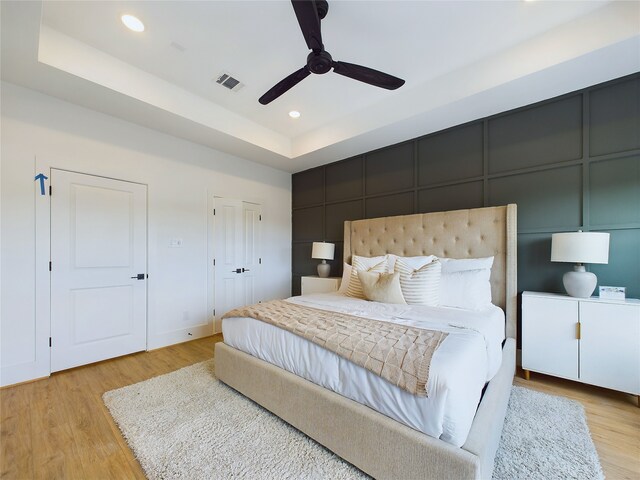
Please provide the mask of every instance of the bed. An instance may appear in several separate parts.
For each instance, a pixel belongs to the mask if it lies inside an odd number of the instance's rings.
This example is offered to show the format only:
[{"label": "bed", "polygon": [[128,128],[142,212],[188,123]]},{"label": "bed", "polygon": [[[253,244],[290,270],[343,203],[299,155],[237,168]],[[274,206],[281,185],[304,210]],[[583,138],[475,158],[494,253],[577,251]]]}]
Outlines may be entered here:
[{"label": "bed", "polygon": [[[353,255],[372,257],[389,253],[404,256],[435,254],[442,257],[467,258],[495,256],[490,278],[493,303],[504,312],[504,342],[496,353],[500,358],[476,410],[466,415],[469,425],[463,426],[463,436],[456,436],[457,423],[452,426],[450,438],[435,438],[429,428],[409,423],[391,411],[380,412],[366,406],[366,400],[356,401],[317,384],[282,368],[245,352],[251,349],[238,343],[238,335],[229,335],[229,340],[216,345],[216,374],[220,380],[257,402],[365,472],[376,478],[490,478],[500,437],[515,368],[516,309],[516,205],[382,218],[345,222],[344,258],[348,263]],[[306,298],[307,302],[322,303],[322,299]],[[260,335],[273,335],[266,330]]]}]

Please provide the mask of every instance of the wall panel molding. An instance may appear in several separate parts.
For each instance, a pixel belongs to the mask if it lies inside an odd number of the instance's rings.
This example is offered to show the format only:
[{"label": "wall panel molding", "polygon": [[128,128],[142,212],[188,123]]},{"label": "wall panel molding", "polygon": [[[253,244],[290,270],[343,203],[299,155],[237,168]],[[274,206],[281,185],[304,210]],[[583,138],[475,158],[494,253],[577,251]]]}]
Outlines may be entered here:
[{"label": "wall panel molding", "polygon": [[[628,296],[640,298],[640,261],[624,261],[638,258],[640,248],[640,73],[632,75],[506,112],[481,119],[292,175],[294,249],[297,253],[292,260],[293,294],[299,294],[300,276],[308,274],[316,261],[306,260],[298,243],[308,246],[310,241],[341,241],[340,225],[344,220],[518,203],[519,290],[563,292],[561,277],[572,265],[549,262],[551,233],[580,229],[611,232],[610,264],[588,266],[604,284],[626,286]],[[331,276],[342,275],[342,259],[337,257],[332,263]],[[318,220],[322,213],[322,231],[312,227]]]}]

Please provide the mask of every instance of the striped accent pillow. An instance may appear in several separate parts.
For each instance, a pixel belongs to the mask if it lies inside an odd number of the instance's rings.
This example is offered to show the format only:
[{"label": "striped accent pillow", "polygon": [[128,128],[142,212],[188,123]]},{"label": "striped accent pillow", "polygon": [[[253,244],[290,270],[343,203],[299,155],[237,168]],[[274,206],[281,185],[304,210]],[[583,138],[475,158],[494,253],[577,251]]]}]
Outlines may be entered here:
[{"label": "striped accent pillow", "polygon": [[361,283],[358,275],[358,271],[362,271],[376,273],[387,273],[387,256],[369,257],[364,257],[353,255],[352,260],[352,267],[350,279],[346,294],[347,296],[364,299],[365,298]]},{"label": "striped accent pillow", "polygon": [[395,271],[400,273],[400,283],[403,295],[407,304],[415,304],[435,306],[439,305],[440,284],[441,270],[441,263],[436,259],[416,269],[404,262],[400,256],[395,263]]}]

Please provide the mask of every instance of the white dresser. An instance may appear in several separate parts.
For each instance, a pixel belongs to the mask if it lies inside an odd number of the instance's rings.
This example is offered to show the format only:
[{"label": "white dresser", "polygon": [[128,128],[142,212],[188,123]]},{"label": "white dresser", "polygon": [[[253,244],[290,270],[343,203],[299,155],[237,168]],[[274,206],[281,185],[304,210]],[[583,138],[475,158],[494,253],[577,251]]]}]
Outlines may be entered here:
[{"label": "white dresser", "polygon": [[301,295],[305,295],[317,293],[329,293],[337,291],[339,289],[341,282],[341,277],[331,277],[323,278],[316,276],[303,276],[301,279]]},{"label": "white dresser", "polygon": [[583,299],[558,294],[522,292],[522,367],[528,380],[530,371],[543,373],[634,394],[640,396],[640,301],[635,299],[609,300],[594,297]]}]

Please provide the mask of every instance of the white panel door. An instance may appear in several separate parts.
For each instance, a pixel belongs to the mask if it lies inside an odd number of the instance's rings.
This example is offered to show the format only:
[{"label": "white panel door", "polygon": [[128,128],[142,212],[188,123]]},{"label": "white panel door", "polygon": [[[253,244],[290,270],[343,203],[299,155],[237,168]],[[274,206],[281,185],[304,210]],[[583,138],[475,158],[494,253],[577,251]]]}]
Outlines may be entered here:
[{"label": "white panel door", "polygon": [[215,198],[215,207],[214,238],[215,276],[215,309],[217,318],[235,308],[256,303],[259,299],[260,260],[259,245],[261,206],[240,200],[224,198]]},{"label": "white panel door", "polygon": [[260,243],[259,235],[260,231],[261,206],[253,203],[243,202],[243,208],[242,212],[243,216],[243,271],[242,275],[244,278],[244,305],[250,305],[258,302],[259,296],[259,287],[260,259],[259,247]]},{"label": "white panel door", "polygon": [[640,309],[633,305],[589,302],[583,301],[580,305],[581,338],[580,343],[580,380],[587,383],[635,394],[640,393]]},{"label": "white panel door", "polygon": [[560,299],[522,295],[522,369],[549,374],[575,380],[578,380],[578,343],[577,334],[578,312],[578,302],[571,299]]},{"label": "white panel door", "polygon": [[52,169],[51,174],[52,195],[51,200],[51,334],[52,338],[51,359],[52,372],[135,352],[146,349],[146,186],[123,181]]}]

